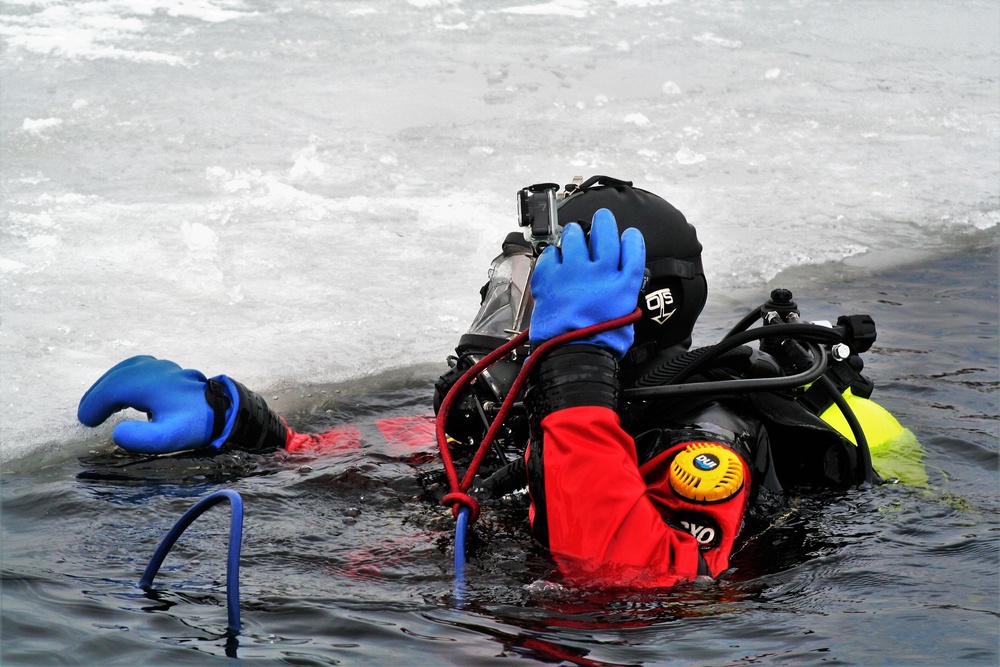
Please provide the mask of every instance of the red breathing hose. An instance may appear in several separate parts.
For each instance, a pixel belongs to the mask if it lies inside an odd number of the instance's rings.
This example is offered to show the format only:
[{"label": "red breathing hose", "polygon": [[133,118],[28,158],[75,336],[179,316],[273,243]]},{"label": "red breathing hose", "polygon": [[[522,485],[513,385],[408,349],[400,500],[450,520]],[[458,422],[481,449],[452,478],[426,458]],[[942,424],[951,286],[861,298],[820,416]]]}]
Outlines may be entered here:
[{"label": "red breathing hose", "polygon": [[450,409],[460,395],[479,375],[482,371],[506,356],[528,339],[529,331],[523,331],[476,363],[458,379],[448,392],[439,409],[436,422],[436,437],[450,486],[451,492],[442,498],[442,505],[452,506],[453,514],[457,519],[460,505],[469,508],[471,513],[470,522],[474,522],[479,516],[479,503],[467,493],[484,458],[534,366],[554,347],[592,335],[635,323],[641,316],[641,310],[637,307],[633,312],[625,316],[562,334],[539,345],[525,361],[481,443],[462,481],[458,481],[458,475],[448,446],[445,426]]}]

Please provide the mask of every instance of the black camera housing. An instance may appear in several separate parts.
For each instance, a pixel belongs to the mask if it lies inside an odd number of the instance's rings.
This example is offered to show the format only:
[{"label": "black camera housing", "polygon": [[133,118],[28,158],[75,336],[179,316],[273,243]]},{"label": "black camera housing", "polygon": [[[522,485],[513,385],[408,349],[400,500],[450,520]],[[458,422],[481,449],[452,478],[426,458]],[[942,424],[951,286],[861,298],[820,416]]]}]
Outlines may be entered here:
[{"label": "black camera housing", "polygon": [[532,244],[536,254],[549,245],[554,245],[558,246],[562,231],[557,212],[556,194],[560,187],[553,183],[540,183],[523,188],[517,193],[518,215],[519,226],[525,228],[524,235],[526,240]]}]

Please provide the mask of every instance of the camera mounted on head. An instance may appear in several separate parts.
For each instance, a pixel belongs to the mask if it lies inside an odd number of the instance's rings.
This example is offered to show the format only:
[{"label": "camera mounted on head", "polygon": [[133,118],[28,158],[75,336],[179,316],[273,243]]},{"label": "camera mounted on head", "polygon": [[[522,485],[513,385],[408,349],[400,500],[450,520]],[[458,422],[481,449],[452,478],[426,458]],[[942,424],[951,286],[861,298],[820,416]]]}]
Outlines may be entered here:
[{"label": "camera mounted on head", "polygon": [[559,246],[562,230],[557,211],[557,201],[559,186],[554,183],[540,183],[523,188],[517,192],[518,225],[524,228],[524,238],[532,247],[536,256],[549,245]]}]

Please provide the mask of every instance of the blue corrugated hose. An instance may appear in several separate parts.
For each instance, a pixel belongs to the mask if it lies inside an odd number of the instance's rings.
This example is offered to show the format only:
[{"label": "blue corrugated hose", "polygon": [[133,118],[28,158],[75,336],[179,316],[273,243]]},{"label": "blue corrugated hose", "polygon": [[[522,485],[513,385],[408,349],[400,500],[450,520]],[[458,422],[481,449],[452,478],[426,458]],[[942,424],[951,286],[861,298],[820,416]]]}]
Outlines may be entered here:
[{"label": "blue corrugated hose", "polygon": [[228,633],[232,636],[238,635],[241,627],[239,605],[239,565],[241,550],[243,515],[243,501],[237,492],[230,490],[220,490],[207,496],[190,508],[175,524],[161,542],[150,561],[137,586],[148,592],[152,587],[152,582],[171,547],[191,523],[206,510],[219,503],[228,500],[232,511],[231,516],[227,566],[227,595]]}]

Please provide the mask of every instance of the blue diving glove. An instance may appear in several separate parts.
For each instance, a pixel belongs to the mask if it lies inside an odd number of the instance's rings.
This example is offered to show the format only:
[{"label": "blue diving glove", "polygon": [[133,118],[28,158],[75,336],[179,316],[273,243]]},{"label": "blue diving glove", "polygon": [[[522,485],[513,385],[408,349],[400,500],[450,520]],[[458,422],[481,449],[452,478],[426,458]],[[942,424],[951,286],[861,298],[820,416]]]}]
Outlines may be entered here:
[{"label": "blue diving glove", "polygon": [[[579,224],[571,223],[565,226],[560,247],[548,246],[537,261],[531,281],[531,290],[534,300],[529,336],[532,347],[567,332],[628,315],[636,309],[645,269],[645,247],[642,234],[634,228],[626,229],[620,238],[614,215],[607,209],[599,209],[593,217],[589,243]],[[620,361],[634,341],[633,325],[629,325],[594,335],[574,342],[594,345],[610,350]]]},{"label": "blue diving glove", "polygon": [[126,420],[116,426],[113,432],[114,442],[127,451],[145,454],[163,454],[208,448],[236,448],[259,452],[270,451],[284,446],[287,430],[282,421],[267,407],[262,398],[226,376],[209,379],[198,370],[182,369],[177,363],[148,356],[136,356],[119,363],[104,374],[82,397],[78,410],[78,420],[88,426],[98,426],[116,412],[131,407],[147,413],[149,421]]}]

